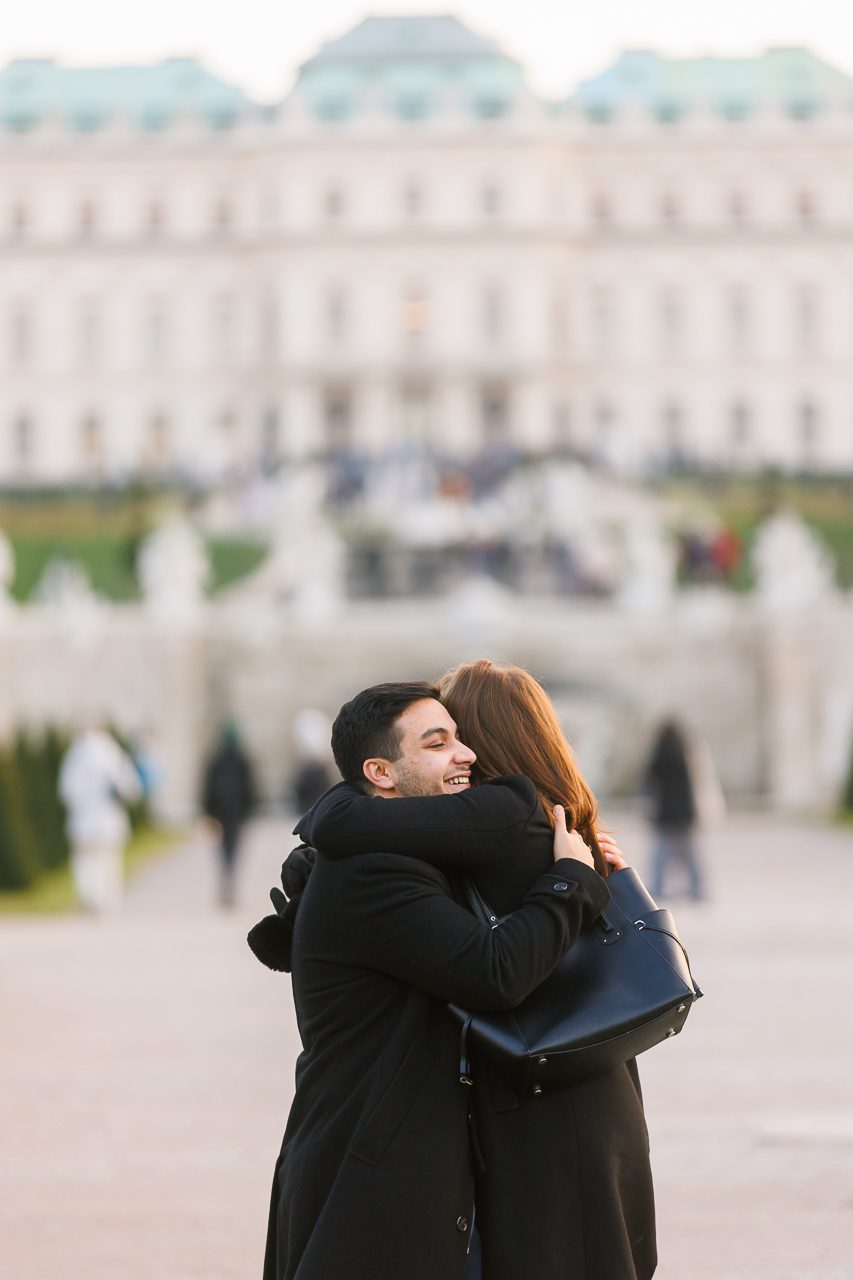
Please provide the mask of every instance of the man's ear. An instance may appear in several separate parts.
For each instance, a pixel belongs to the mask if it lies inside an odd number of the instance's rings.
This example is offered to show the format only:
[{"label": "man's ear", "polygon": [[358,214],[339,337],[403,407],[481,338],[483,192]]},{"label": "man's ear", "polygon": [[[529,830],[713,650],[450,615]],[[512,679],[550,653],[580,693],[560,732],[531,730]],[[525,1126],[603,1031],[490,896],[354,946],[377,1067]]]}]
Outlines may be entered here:
[{"label": "man's ear", "polygon": [[396,775],[393,764],[385,758],[371,758],[363,762],[363,774],[372,787],[378,792],[386,792],[392,790],[396,787]]}]

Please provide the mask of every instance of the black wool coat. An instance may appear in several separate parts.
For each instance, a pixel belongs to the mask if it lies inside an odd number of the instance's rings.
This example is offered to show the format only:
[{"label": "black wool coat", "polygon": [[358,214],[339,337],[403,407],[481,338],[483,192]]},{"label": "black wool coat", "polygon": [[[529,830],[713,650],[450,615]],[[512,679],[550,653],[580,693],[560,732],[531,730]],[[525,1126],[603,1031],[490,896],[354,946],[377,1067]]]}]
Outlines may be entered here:
[{"label": "black wool coat", "polygon": [[463,1280],[474,1198],[473,1173],[469,1139],[469,1090],[458,1081],[458,1033],[444,1007],[448,1000],[479,1008],[511,1008],[545,978],[585,923],[599,915],[609,896],[603,881],[583,863],[565,858],[536,878],[511,922],[496,932],[480,924],[452,899],[448,882],[440,870],[408,857],[378,853],[336,862],[319,854],[296,912],[290,960],[298,1024],[304,1048],[297,1064],[296,1091],[274,1177],[264,1280]]},{"label": "black wool coat", "polygon": [[[632,1061],[609,1072],[537,1098],[519,1097],[481,1058],[474,1061],[473,1108],[485,1169],[476,1186],[477,1219],[482,1231],[485,1280],[646,1280],[656,1269],[655,1215],[648,1140],[636,1063]],[[449,877],[460,870],[470,874],[500,916],[517,909],[532,881],[546,871],[552,856],[552,831],[530,780],[514,775],[450,796],[380,800],[343,783],[329,791],[299,824],[300,834],[327,855],[358,862],[356,855],[371,847],[414,855],[435,864]]]}]

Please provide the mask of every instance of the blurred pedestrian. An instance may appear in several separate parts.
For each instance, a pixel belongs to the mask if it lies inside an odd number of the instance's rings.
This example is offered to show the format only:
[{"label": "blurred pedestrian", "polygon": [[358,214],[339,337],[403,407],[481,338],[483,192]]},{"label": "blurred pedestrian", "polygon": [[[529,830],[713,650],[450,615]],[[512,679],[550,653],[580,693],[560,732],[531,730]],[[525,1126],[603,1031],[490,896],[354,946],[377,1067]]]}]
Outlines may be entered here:
[{"label": "blurred pedestrian", "polygon": [[219,743],[210,757],[205,768],[203,791],[203,811],[216,824],[219,837],[220,875],[220,904],[227,907],[234,906],[235,895],[236,867],[243,828],[255,805],[256,796],[254,779],[251,764],[239,741],[239,735],[235,725],[227,724],[222,731]]},{"label": "blurred pedestrian", "polygon": [[674,719],[666,719],[660,727],[645,769],[644,789],[651,801],[650,820],[654,830],[650,891],[655,898],[663,896],[670,867],[676,863],[686,871],[689,896],[698,902],[704,895],[703,877],[697,850],[696,831],[698,812],[696,792],[691,772],[689,744],[685,733]]},{"label": "blurred pedestrian", "polygon": [[313,708],[303,708],[295,714],[293,725],[293,736],[299,758],[294,771],[290,788],[295,813],[300,814],[306,813],[335,780],[329,757],[329,745],[332,723],[323,711]]},{"label": "blurred pedestrian", "polygon": [[87,910],[103,913],[117,910],[121,906],[123,883],[123,853],[130,831],[126,806],[138,800],[142,793],[140,779],[131,759],[105,728],[93,724],[76,737],[63,758],[59,778],[59,792],[68,812],[67,828],[71,846],[71,869],[78,901]]}]

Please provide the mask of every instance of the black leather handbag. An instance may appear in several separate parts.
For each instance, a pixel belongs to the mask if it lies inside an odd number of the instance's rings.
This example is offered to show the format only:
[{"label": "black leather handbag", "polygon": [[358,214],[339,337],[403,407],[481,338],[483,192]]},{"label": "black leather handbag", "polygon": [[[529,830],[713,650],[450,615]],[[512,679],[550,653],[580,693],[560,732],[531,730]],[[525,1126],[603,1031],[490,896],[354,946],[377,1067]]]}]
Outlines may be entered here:
[{"label": "black leather handbag", "polygon": [[[460,1080],[472,1084],[469,1055],[473,1047],[487,1055],[492,1066],[524,1094],[539,1095],[612,1068],[680,1032],[694,1001],[703,994],[692,978],[689,961],[670,911],[658,908],[636,871],[629,867],[608,876],[611,901],[593,925],[584,929],[550,976],[513,1011],[476,1013],[448,1006],[461,1025]],[[466,881],[466,891],[472,911],[484,923],[497,928],[501,922],[490,909],[472,881]]]}]

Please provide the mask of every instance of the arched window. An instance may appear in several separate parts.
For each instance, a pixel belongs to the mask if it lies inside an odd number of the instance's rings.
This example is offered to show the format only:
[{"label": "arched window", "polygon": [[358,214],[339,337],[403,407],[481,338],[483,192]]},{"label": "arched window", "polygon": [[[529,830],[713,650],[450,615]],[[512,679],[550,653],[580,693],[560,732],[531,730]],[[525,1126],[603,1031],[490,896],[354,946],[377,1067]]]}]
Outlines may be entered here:
[{"label": "arched window", "polygon": [[353,414],[352,409],[352,394],[348,387],[334,386],[326,389],[323,398],[323,428],[325,439],[325,452],[334,452],[351,447],[352,443]]},{"label": "arched window", "polygon": [[212,353],[214,364],[226,366],[233,362],[235,341],[235,310],[233,296],[226,291],[213,298],[210,321],[211,325]]},{"label": "arched window", "polygon": [[813,356],[817,351],[819,322],[818,297],[816,286],[811,282],[802,282],[795,286],[793,300],[793,313],[796,353],[802,356]]},{"label": "arched window", "polygon": [[30,229],[30,213],[28,205],[22,200],[18,200],[13,205],[11,209],[9,228],[12,238],[19,241],[25,239]]},{"label": "arched window", "polygon": [[752,416],[750,407],[744,400],[735,400],[730,407],[730,435],[731,441],[736,450],[741,450],[749,444],[752,433]]},{"label": "arched window", "polygon": [[678,465],[683,462],[686,454],[685,423],[685,416],[683,407],[677,400],[669,400],[664,403],[662,410],[662,431],[665,454],[670,465]]},{"label": "arched window", "polygon": [[158,199],[153,199],[146,205],[144,220],[144,232],[149,239],[156,240],[162,235],[165,228],[165,212],[162,202]]},{"label": "arched window", "polygon": [[659,326],[661,345],[664,352],[671,355],[680,351],[683,343],[685,318],[683,300],[679,291],[675,286],[667,285],[660,290],[658,302]]},{"label": "arched window", "polygon": [[735,356],[743,355],[749,348],[751,336],[752,322],[749,293],[745,285],[735,284],[729,289],[727,297],[727,325],[730,349]]},{"label": "arched window", "polygon": [[613,353],[615,333],[615,307],[612,289],[606,285],[597,285],[592,289],[591,304],[591,330],[593,354],[596,359],[608,359]]},{"label": "arched window", "polygon": [[149,368],[160,368],[166,363],[168,355],[168,314],[165,299],[158,297],[148,299],[145,307],[144,322],[144,350],[145,362]]},{"label": "arched window", "polygon": [[481,416],[483,440],[486,445],[506,442],[510,437],[510,399],[508,387],[500,384],[488,384],[481,389]]}]

